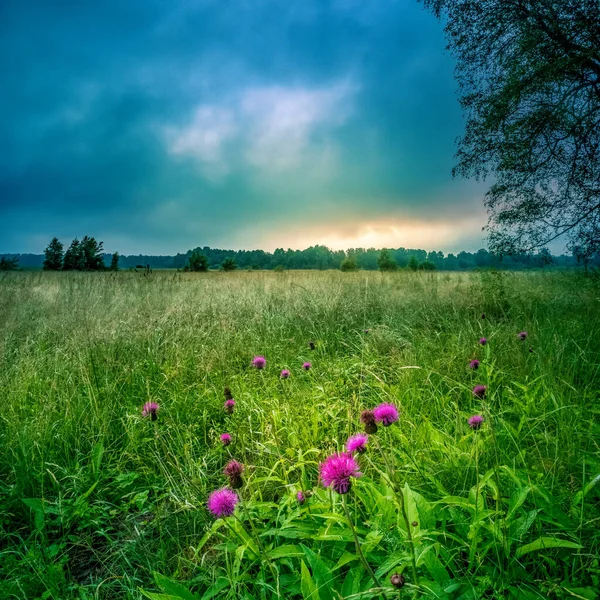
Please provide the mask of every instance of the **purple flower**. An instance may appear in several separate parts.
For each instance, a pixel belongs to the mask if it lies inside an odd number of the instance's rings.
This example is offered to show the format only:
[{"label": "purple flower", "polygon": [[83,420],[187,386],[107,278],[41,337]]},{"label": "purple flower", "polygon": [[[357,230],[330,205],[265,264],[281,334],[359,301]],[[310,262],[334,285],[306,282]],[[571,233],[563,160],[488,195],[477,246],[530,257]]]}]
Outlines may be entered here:
[{"label": "purple flower", "polygon": [[239,500],[237,493],[229,489],[224,488],[224,489],[217,490],[211,493],[208,499],[207,506],[209,510],[216,518],[220,518],[230,516],[234,513],[235,507]]},{"label": "purple flower", "polygon": [[469,364],[469,368],[476,370],[478,369],[480,365],[480,361],[476,359],[472,360],[471,360]]},{"label": "purple flower", "polygon": [[257,369],[261,370],[265,368],[266,364],[266,360],[264,356],[255,356],[252,360],[252,366]]},{"label": "purple flower", "polygon": [[470,427],[474,430],[479,430],[484,420],[483,416],[479,415],[473,415],[468,419],[468,423]]},{"label": "purple flower", "polygon": [[236,460],[232,460],[228,462],[223,471],[225,475],[231,478],[234,477],[240,477],[244,469],[244,465]]},{"label": "purple flower", "polygon": [[145,417],[150,416],[152,421],[157,421],[157,413],[160,408],[159,404],[155,402],[146,402],[143,407],[142,412],[142,416]]},{"label": "purple flower", "polygon": [[230,486],[234,489],[238,489],[242,487],[243,483],[242,474],[244,470],[244,465],[235,460],[231,460],[225,467],[223,473],[230,478]]},{"label": "purple flower", "polygon": [[352,453],[357,452],[361,454],[366,451],[366,446],[368,442],[368,436],[364,433],[358,433],[348,438],[346,445],[346,449],[348,453]]},{"label": "purple flower", "polygon": [[227,413],[232,414],[234,410],[235,404],[235,400],[231,399],[229,399],[225,401],[224,405],[224,409]]},{"label": "purple flower", "polygon": [[487,386],[482,385],[478,385],[473,388],[473,395],[478,398],[482,399],[486,396]]},{"label": "purple flower", "polygon": [[220,439],[224,446],[229,446],[232,440],[232,439],[231,435],[227,433],[223,433],[222,435],[221,433]]},{"label": "purple flower", "polygon": [[523,341],[528,338],[528,333],[525,331],[520,331],[522,332],[518,333],[518,338]]},{"label": "purple flower", "polygon": [[482,336],[479,340],[479,344],[484,345],[488,344],[487,343],[487,338],[483,337]]},{"label": "purple flower", "polygon": [[384,427],[388,427],[399,419],[399,414],[397,408],[392,404],[386,403],[382,403],[375,408],[373,412],[375,420],[379,423],[381,423]]},{"label": "purple flower", "polygon": [[311,362],[304,362],[302,366],[303,369],[305,370],[309,370],[312,366]]},{"label": "purple flower", "polygon": [[290,376],[290,371],[287,369],[283,369],[280,374],[281,379],[288,379]]},{"label": "purple flower", "polygon": [[298,491],[296,496],[298,504],[302,504],[304,503],[306,499],[304,494],[302,491]]},{"label": "purple flower", "polygon": [[377,425],[375,420],[374,411],[370,410],[365,410],[361,412],[360,421],[364,424],[365,428],[365,432],[368,434],[373,434],[377,432]]},{"label": "purple flower", "polygon": [[339,453],[329,456],[320,466],[320,475],[324,487],[330,487],[339,494],[345,494],[349,492],[351,487],[351,477],[357,478],[361,476],[358,464],[352,456],[346,453]]}]

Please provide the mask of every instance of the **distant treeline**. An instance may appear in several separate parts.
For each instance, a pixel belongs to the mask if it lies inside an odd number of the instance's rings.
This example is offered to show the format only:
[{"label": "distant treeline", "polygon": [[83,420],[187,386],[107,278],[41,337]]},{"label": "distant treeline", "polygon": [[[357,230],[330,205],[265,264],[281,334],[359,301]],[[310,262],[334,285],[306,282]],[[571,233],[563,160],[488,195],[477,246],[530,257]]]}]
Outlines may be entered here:
[{"label": "distant treeline", "polygon": [[[381,250],[373,248],[357,248],[346,251],[334,251],[324,246],[313,246],[304,250],[295,250],[279,248],[272,253],[261,250],[235,250],[214,249],[207,246],[172,256],[137,255],[124,256],[101,254],[105,268],[110,268],[116,257],[118,266],[122,269],[134,268],[140,265],[149,265],[151,269],[185,269],[193,252],[206,257],[209,269],[219,269],[227,259],[233,259],[238,269],[339,269],[345,259],[350,257],[358,269],[377,270],[381,266],[377,264]],[[434,251],[430,252],[420,249],[397,248],[387,250],[399,268],[416,267],[443,270],[471,270],[477,268],[492,268],[518,270],[539,268],[551,265],[557,267],[578,267],[578,261],[571,255],[552,256],[546,249],[537,254],[523,254],[500,257],[482,249],[474,253],[463,251],[457,254],[446,254]],[[19,268],[42,268],[46,256],[31,254],[6,254],[2,256],[7,260],[18,259]],[[600,256],[591,262],[593,266],[600,266]]]}]

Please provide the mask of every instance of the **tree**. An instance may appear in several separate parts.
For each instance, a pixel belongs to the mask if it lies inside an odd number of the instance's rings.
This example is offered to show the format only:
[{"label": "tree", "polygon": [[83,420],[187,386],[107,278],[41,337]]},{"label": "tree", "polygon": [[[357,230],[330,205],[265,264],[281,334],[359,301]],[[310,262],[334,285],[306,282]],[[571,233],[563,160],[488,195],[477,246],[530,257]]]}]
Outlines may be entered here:
[{"label": "tree", "polygon": [[419,265],[418,261],[414,255],[412,255],[409,260],[408,264],[408,268],[412,270],[412,271],[416,271],[418,269]]},{"label": "tree", "polygon": [[221,265],[222,270],[228,272],[233,271],[237,269],[237,265],[234,259],[229,257],[225,258]]},{"label": "tree", "polygon": [[600,1],[591,0],[422,0],[436,15],[444,20],[449,48],[457,59],[457,74],[467,129],[459,143],[455,174],[480,178],[490,175],[496,179],[485,198],[489,214],[488,227],[490,249],[501,254],[525,252],[540,248],[564,234],[572,251],[579,256],[593,256],[600,248]]},{"label": "tree", "polygon": [[85,258],[82,246],[78,239],[75,238],[65,253],[63,264],[63,270],[67,271],[74,270],[84,270],[85,266]]},{"label": "tree", "polygon": [[119,271],[119,258],[120,256],[118,251],[114,253],[113,252],[111,259],[111,263],[109,269],[111,271],[115,271],[113,272]]},{"label": "tree", "polygon": [[42,270],[55,271],[61,270],[63,266],[63,244],[55,236],[45,250],[45,257]]},{"label": "tree", "polygon": [[389,250],[384,248],[381,251],[377,260],[377,264],[380,271],[385,272],[391,272],[397,270],[397,264],[395,258],[391,254]]},{"label": "tree", "polygon": [[98,242],[92,237],[84,236],[80,244],[83,257],[83,270],[92,271],[104,270],[105,268],[103,256],[103,242]]},{"label": "tree", "polygon": [[194,250],[190,256],[188,260],[188,264],[184,268],[185,271],[200,272],[208,272],[208,261],[205,255],[201,253],[197,250]]},{"label": "tree", "polygon": [[0,260],[0,271],[11,271],[18,269],[19,258],[10,258],[2,257]]},{"label": "tree", "polygon": [[432,271],[436,270],[436,265],[432,262],[428,260],[424,260],[419,266],[419,269],[422,270],[428,271]]},{"label": "tree", "polygon": [[349,255],[343,259],[340,265],[340,270],[344,272],[353,272],[358,270],[358,267],[355,255]]}]

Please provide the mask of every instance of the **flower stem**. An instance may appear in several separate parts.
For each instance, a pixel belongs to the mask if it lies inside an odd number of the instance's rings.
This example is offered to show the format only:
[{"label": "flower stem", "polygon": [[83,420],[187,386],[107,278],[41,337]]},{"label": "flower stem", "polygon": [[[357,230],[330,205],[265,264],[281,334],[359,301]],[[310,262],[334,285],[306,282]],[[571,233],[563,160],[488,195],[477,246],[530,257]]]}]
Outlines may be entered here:
[{"label": "flower stem", "polygon": [[[357,554],[366,569],[369,573],[373,581],[379,588],[383,587],[370,566],[362,552],[353,522],[346,503],[346,495],[342,493],[342,503],[347,520],[354,539]],[[387,600],[387,596],[382,589],[381,594],[384,599]]]},{"label": "flower stem", "polygon": [[399,500],[402,516],[406,527],[408,543],[411,551],[411,559],[413,576],[415,584],[418,585],[418,578],[416,560],[416,552],[411,530],[411,526],[406,509],[406,504],[403,489],[394,481],[393,474],[394,472],[391,467],[385,454],[382,450],[378,440],[375,436],[371,436],[375,443],[383,459],[386,466],[387,474],[386,478],[391,485]]}]

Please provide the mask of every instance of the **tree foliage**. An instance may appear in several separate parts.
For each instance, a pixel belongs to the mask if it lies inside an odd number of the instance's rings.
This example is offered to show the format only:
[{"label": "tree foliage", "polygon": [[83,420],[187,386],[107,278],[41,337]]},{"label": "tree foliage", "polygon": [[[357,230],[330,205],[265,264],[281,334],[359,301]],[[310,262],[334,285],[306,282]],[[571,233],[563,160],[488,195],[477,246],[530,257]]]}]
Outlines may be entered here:
[{"label": "tree foliage", "polygon": [[344,272],[353,272],[358,270],[358,265],[356,259],[356,255],[350,254],[343,259],[340,265],[340,270]]},{"label": "tree foliage", "polygon": [[199,250],[194,250],[188,259],[188,263],[184,268],[185,271],[200,272],[208,272],[208,261],[205,255],[198,251]]},{"label": "tree foliage", "polygon": [[55,236],[45,250],[45,256],[43,266],[43,270],[56,271],[63,269],[63,244]]},{"label": "tree foliage", "polygon": [[112,254],[111,259],[109,270],[114,272],[119,271],[119,260],[120,256],[118,251]]},{"label": "tree foliage", "polygon": [[233,271],[237,269],[237,265],[235,260],[232,258],[226,258],[223,262],[221,266],[221,270],[228,272]]},{"label": "tree foliage", "polygon": [[377,260],[377,264],[380,271],[385,272],[389,272],[396,271],[398,267],[396,260],[389,250],[384,248],[381,251]]},{"label": "tree foliage", "polygon": [[0,257],[0,271],[10,271],[18,269],[19,259],[17,258],[12,258]]},{"label": "tree foliage", "polygon": [[585,260],[600,250],[600,2],[596,0],[421,0],[439,17],[444,19],[449,48],[457,59],[457,74],[461,95],[461,103],[467,119],[465,132],[459,144],[455,174],[480,178],[490,175],[496,180],[485,197],[489,213],[488,231],[491,249],[502,253],[529,252],[564,234],[576,256]]},{"label": "tree foliage", "polygon": [[63,270],[68,271],[72,270],[87,271],[96,271],[105,269],[103,250],[103,242],[97,242],[94,237],[84,236],[80,242],[76,237],[65,253],[63,263]]}]

